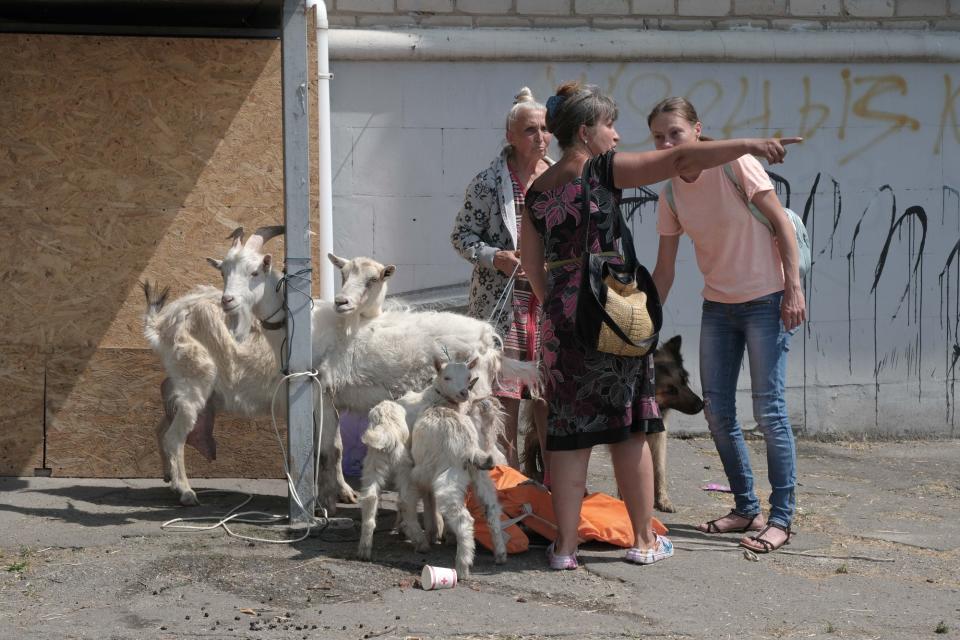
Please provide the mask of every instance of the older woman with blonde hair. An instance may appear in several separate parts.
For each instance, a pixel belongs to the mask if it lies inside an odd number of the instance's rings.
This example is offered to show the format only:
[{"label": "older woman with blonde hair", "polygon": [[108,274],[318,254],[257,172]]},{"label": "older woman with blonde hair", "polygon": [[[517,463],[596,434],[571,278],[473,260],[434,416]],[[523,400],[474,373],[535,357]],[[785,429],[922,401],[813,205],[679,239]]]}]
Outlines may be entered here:
[{"label": "older woman with blonde hair", "polygon": [[[525,194],[531,183],[553,163],[545,154],[552,138],[545,125],[545,107],[536,101],[528,87],[522,87],[507,114],[505,128],[506,143],[489,167],[477,174],[467,187],[463,206],[457,216],[451,239],[454,248],[473,265],[467,313],[476,318],[492,321],[504,341],[505,354],[518,360],[529,361],[538,359],[540,306],[520,265],[520,217],[524,207]],[[500,440],[510,465],[518,468],[517,429],[520,400],[529,397],[529,391],[516,380],[500,380],[495,390],[507,414],[504,437]],[[538,398],[534,406],[534,420],[543,449],[545,433],[546,404]]]}]

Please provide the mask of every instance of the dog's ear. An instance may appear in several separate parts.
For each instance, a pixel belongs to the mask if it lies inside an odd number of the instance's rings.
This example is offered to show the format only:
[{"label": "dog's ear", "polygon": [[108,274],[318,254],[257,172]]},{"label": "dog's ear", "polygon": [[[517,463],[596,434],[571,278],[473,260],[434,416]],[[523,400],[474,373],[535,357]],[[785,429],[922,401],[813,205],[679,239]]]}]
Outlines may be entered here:
[{"label": "dog's ear", "polygon": [[664,346],[672,351],[679,355],[682,341],[682,337],[680,335],[676,335],[668,340],[664,345]]}]

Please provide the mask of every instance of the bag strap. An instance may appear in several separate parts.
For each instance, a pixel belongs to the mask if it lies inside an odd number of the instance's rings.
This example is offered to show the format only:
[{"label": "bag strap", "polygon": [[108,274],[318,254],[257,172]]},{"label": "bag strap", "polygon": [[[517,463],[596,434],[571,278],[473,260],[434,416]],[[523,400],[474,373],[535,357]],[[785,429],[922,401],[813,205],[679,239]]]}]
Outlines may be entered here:
[{"label": "bag strap", "polygon": [[[624,219],[621,211],[618,206],[616,218],[620,235],[620,252],[624,259],[624,267],[631,272],[635,271],[639,263],[636,254],[631,230]],[[589,181],[589,176],[591,165],[596,159],[591,157],[585,164],[581,178],[583,194],[583,201],[581,207],[581,211],[584,227],[584,254],[589,254],[589,222],[591,189]]]},{"label": "bag strap", "polygon": [[668,180],[666,186],[664,190],[664,195],[667,202],[674,214],[677,215],[677,210],[674,197],[674,193],[672,183],[672,178]]},{"label": "bag strap", "polygon": [[[637,259],[631,230],[626,224],[621,211],[617,206],[617,219],[619,224],[621,253],[624,259],[624,265],[628,272],[635,274],[639,264]],[[649,350],[655,345],[659,338],[658,332],[649,338],[638,343],[634,342],[619,326],[602,305],[598,305],[597,309],[602,320],[613,333],[622,341],[637,348]],[[591,188],[589,182],[590,167],[594,159],[590,158],[585,165],[581,179],[582,180],[583,200],[581,211],[585,229],[585,240],[584,257],[589,253],[589,221]]]},{"label": "bag strap", "polygon": [[748,209],[753,216],[765,226],[767,227],[771,234],[775,235],[775,230],[772,224],[766,217],[749,199],[738,179],[731,163],[723,165],[723,173],[730,181],[734,186],[744,201]]},{"label": "bag strap", "polygon": [[581,223],[584,227],[584,254],[589,254],[589,229],[591,190],[589,181],[590,165],[592,157],[585,162],[582,172],[581,177],[582,194],[581,215],[582,220]]}]

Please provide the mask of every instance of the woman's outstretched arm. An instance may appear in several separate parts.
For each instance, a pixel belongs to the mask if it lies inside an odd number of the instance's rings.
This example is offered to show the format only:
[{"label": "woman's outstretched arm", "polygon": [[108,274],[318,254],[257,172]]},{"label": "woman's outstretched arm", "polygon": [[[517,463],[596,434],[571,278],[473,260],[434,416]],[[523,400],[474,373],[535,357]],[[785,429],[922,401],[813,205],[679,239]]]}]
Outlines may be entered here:
[{"label": "woman's outstretched arm", "polygon": [[613,168],[615,185],[619,188],[633,188],[655,183],[675,176],[695,174],[709,168],[725,164],[747,154],[759,156],[771,164],[782,162],[786,154],[785,146],[801,142],[801,137],[783,138],[758,138],[711,141],[701,141],[694,144],[683,144],[669,149],[641,152],[626,152],[615,154]]}]

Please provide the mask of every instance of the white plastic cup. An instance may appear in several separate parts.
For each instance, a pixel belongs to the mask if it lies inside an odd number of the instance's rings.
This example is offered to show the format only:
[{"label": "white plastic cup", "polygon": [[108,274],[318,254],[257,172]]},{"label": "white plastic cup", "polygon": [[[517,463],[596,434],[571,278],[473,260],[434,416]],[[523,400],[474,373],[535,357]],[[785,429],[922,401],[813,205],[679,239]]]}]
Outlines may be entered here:
[{"label": "white plastic cup", "polygon": [[438,567],[429,565],[425,565],[421,574],[421,585],[424,590],[446,589],[453,588],[457,583],[457,574],[455,568]]}]

